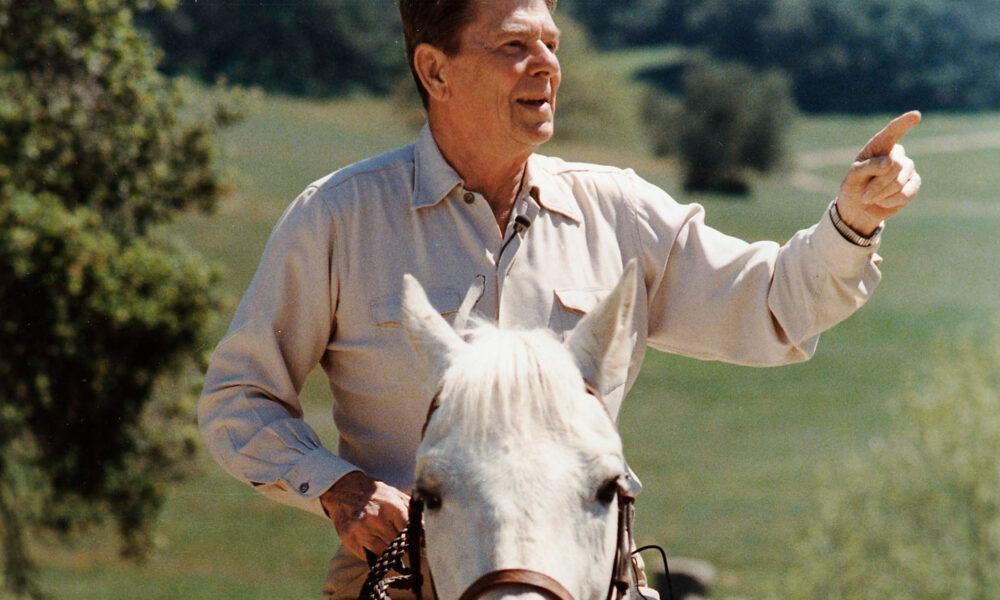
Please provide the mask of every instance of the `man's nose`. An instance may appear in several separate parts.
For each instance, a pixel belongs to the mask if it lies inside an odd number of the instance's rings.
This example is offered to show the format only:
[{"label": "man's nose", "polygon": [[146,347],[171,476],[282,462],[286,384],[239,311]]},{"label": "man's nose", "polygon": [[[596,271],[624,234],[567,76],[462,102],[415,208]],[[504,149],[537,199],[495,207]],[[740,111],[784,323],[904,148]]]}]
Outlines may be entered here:
[{"label": "man's nose", "polygon": [[532,58],[529,67],[529,71],[531,75],[544,75],[550,77],[554,76],[560,72],[560,67],[558,59],[554,51],[545,43],[541,41],[537,41],[534,45],[532,53]]}]

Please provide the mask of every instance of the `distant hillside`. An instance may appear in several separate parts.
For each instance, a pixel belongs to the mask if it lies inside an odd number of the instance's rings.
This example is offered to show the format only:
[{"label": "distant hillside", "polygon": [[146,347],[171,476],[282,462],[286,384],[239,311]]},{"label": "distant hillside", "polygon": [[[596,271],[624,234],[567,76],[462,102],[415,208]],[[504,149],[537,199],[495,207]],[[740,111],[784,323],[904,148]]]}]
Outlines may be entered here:
[{"label": "distant hillside", "polygon": [[[816,112],[871,112],[914,108],[962,110],[1000,108],[1000,7],[999,0],[620,0],[613,2],[578,0],[564,2],[565,8],[585,25],[596,42],[608,48],[676,44],[705,51],[719,58],[742,60],[757,68],[781,68],[792,76],[796,99],[801,109]],[[652,73],[665,87],[678,78],[675,70]]]}]

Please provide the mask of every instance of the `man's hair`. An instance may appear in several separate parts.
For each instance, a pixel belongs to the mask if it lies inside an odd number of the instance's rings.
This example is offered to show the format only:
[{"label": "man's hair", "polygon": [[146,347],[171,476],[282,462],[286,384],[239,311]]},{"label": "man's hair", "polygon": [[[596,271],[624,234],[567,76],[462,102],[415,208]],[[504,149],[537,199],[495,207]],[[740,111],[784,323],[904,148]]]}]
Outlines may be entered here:
[{"label": "man's hair", "polygon": [[[417,73],[414,62],[414,51],[421,43],[427,43],[441,50],[449,56],[454,56],[460,49],[460,39],[463,29],[474,20],[477,3],[490,0],[399,0],[399,7],[404,35],[407,60],[425,108],[429,107],[429,96]],[[544,0],[550,11],[554,11],[558,0]]]}]

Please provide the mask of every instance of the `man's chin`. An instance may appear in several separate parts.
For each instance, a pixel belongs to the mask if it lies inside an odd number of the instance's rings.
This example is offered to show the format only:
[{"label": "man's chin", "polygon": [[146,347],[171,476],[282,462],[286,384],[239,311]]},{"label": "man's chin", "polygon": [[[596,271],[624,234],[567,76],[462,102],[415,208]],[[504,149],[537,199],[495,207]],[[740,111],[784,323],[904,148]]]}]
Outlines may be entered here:
[{"label": "man's chin", "polygon": [[548,141],[553,137],[555,129],[553,122],[549,121],[549,122],[539,124],[533,127],[526,128],[525,132],[534,145],[538,146]]}]

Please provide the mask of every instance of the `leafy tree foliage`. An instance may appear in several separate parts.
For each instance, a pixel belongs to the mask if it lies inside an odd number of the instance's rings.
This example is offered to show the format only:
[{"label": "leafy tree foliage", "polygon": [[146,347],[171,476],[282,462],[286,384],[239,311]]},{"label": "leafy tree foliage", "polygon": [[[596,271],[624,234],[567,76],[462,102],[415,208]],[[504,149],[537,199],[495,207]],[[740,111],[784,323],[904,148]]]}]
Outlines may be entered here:
[{"label": "leafy tree foliage", "polygon": [[940,352],[930,378],[919,391],[913,391],[899,404],[898,434],[875,440],[867,451],[823,478],[819,493],[820,507],[802,548],[801,559],[782,597],[805,598],[953,599],[974,600],[1000,597],[1000,371],[1000,332],[995,331],[984,342],[963,344],[953,353]]},{"label": "leafy tree foliage", "polygon": [[602,0],[577,0],[565,2],[566,10],[575,16],[590,32],[595,42],[604,46],[625,47],[684,42],[685,29],[679,26],[690,8],[698,4],[700,0],[619,0],[615,3]]},{"label": "leafy tree foliage", "polygon": [[603,42],[623,46],[656,43],[671,43],[700,48],[721,59],[740,59],[757,68],[781,68],[792,77],[797,105],[808,111],[868,112],[881,110],[930,109],[976,109],[1000,107],[1000,71],[994,67],[1000,60],[1000,0],[737,0],[632,0],[598,6],[593,2],[568,4]]},{"label": "leafy tree foliage", "polygon": [[142,16],[141,23],[150,30],[165,53],[164,72],[189,74],[210,81],[221,75],[234,82],[261,86],[266,89],[295,94],[320,95],[341,93],[357,89],[388,92],[407,71],[398,14],[394,0],[312,0],[305,2],[249,2],[238,0],[183,1],[176,11],[153,11]]},{"label": "leafy tree foliage", "polygon": [[194,451],[193,384],[185,370],[218,303],[211,290],[215,272],[156,228],[187,208],[211,209],[222,188],[213,168],[213,132],[238,116],[223,104],[196,110],[185,105],[179,88],[155,71],[154,50],[132,25],[132,11],[141,5],[137,0],[0,0],[0,307],[0,378],[5,384],[0,411],[0,533],[3,564],[0,588],[16,595],[39,596],[24,540],[38,526],[68,534],[110,516],[118,525],[126,555],[139,556],[150,546],[149,525],[161,502],[164,482],[183,472],[183,462]]},{"label": "leafy tree foliage", "polygon": [[688,70],[684,77],[683,93],[680,98],[668,97],[654,91],[644,99],[642,112],[656,155],[677,155],[683,163],[686,189],[743,194],[750,190],[747,169],[765,173],[777,166],[783,157],[785,133],[795,111],[786,76],[776,71],[758,74],[740,63],[717,63],[705,61]]}]

